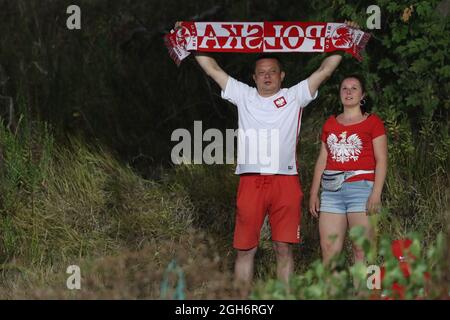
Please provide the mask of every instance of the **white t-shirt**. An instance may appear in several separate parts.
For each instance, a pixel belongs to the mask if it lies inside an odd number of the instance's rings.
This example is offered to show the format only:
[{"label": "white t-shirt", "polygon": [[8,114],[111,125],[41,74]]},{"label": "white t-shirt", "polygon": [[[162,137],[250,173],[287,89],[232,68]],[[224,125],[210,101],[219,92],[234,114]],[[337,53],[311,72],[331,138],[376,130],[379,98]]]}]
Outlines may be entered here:
[{"label": "white t-shirt", "polygon": [[270,97],[263,97],[259,95],[256,88],[247,85],[229,76],[225,90],[221,92],[222,97],[237,106],[238,112],[238,152],[236,174],[249,173],[297,175],[296,150],[297,138],[300,130],[301,116],[301,109],[317,97],[317,91],[313,98],[309,91],[307,79],[290,88],[283,88],[277,93]]}]

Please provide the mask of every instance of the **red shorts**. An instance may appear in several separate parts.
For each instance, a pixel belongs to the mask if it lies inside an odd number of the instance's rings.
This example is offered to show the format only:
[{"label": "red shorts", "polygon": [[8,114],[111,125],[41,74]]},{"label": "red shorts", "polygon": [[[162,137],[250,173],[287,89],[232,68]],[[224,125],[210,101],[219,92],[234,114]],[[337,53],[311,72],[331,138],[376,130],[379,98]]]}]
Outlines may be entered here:
[{"label": "red shorts", "polygon": [[257,247],[260,237],[260,233],[266,214],[268,214],[271,228],[272,241],[291,243],[299,243],[300,239],[301,204],[303,195],[298,175],[270,175],[246,174],[240,176],[240,179],[237,196],[237,203],[236,218],[233,247],[237,249],[246,250]]}]

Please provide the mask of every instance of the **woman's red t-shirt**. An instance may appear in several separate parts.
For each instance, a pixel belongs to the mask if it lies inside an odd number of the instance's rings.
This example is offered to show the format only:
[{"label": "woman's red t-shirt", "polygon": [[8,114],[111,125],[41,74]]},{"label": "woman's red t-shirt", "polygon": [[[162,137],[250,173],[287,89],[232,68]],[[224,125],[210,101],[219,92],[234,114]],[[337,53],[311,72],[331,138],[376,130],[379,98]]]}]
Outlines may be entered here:
[{"label": "woman's red t-shirt", "polygon": [[[329,117],[323,126],[321,140],[326,144],[328,153],[326,170],[352,171],[353,170],[375,170],[376,163],[374,155],[372,140],[384,134],[385,130],[382,120],[375,114],[370,114],[366,119],[359,123],[348,125],[343,125],[339,123],[334,115]],[[361,174],[348,179],[347,181],[369,180],[374,181],[375,175],[373,174]]]}]

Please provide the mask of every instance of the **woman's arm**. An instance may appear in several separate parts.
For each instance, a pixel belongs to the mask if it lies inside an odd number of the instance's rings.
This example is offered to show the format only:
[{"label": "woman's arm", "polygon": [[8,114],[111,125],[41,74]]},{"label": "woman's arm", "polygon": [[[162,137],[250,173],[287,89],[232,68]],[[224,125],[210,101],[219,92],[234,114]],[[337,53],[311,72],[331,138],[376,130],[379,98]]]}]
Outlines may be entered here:
[{"label": "woman's arm", "polygon": [[375,173],[375,179],[372,192],[368,200],[367,205],[368,213],[375,213],[379,211],[381,204],[381,195],[387,172],[387,135],[383,135],[373,139],[373,147],[376,164]]},{"label": "woman's arm", "polygon": [[322,141],[319,155],[315,165],[314,174],[310,191],[310,195],[309,208],[310,212],[313,216],[317,218],[319,213],[320,207],[320,203],[318,195],[319,194],[320,184],[322,174],[325,169],[328,155],[325,143]]}]

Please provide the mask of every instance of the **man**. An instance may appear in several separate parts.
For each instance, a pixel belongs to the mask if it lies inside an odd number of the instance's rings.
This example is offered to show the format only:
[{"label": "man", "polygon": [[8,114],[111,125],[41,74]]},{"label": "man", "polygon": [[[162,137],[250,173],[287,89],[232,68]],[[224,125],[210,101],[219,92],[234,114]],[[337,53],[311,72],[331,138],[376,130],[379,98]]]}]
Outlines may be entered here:
[{"label": "man", "polygon": [[[255,255],[259,241],[260,232],[267,212],[271,228],[272,238],[277,261],[277,277],[287,283],[294,269],[293,254],[293,244],[299,242],[300,234],[301,203],[303,195],[298,177],[296,158],[296,146],[301,117],[302,108],[316,98],[319,86],[330,76],[342,60],[341,55],[335,54],[324,59],[320,67],[305,80],[288,89],[281,88],[285,75],[281,61],[276,56],[262,55],[256,60],[253,77],[257,88],[251,87],[232,78],[219,66],[214,58],[203,54],[196,54],[195,58],[200,66],[222,89],[222,97],[237,106],[239,121],[238,150],[238,163],[236,171],[240,176],[237,199],[236,221],[233,246],[237,251],[235,266],[235,280],[247,288],[252,280]],[[268,155],[266,150],[270,150],[268,157],[269,163],[261,159]],[[357,27],[356,23],[346,23],[352,27]],[[251,130],[256,131],[255,135],[248,134]],[[174,28],[179,27],[178,21]]]}]

